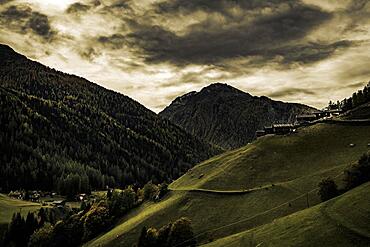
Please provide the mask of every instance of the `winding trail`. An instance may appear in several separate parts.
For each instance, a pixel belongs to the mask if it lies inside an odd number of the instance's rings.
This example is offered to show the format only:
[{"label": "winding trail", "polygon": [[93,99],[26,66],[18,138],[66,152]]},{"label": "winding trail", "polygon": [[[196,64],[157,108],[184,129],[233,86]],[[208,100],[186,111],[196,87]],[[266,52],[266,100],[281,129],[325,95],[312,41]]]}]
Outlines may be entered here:
[{"label": "winding trail", "polygon": [[274,187],[274,185],[267,185],[263,186],[249,189],[239,190],[220,190],[204,189],[200,188],[186,189],[182,189],[170,188],[171,191],[177,191],[194,192],[198,192],[209,193],[225,195],[232,195],[247,194],[252,192],[270,188]]}]

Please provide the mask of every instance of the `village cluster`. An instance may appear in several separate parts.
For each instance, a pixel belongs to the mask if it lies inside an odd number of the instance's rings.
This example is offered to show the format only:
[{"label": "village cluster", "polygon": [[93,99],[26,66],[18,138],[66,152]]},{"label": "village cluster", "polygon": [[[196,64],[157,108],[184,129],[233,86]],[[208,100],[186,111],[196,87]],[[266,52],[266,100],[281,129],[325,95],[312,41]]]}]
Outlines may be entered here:
[{"label": "village cluster", "polygon": [[257,130],[256,133],[256,138],[261,137],[266,135],[273,134],[282,135],[296,132],[298,127],[314,124],[320,121],[330,119],[334,117],[336,117],[343,113],[341,109],[334,109],[332,110],[325,110],[313,112],[310,114],[301,115],[297,115],[295,123],[279,123],[273,124],[270,126],[265,126],[263,130]]},{"label": "village cluster", "polygon": [[[60,207],[65,207],[66,205],[67,200],[63,197],[54,192],[35,191],[17,190],[16,191],[12,191],[7,195],[10,197],[14,199],[16,199],[35,202],[37,203],[41,203],[45,206]],[[75,202],[87,202],[87,201],[95,199],[95,198],[94,194],[88,195],[84,193],[80,193],[82,194],[77,194],[74,199]]]}]

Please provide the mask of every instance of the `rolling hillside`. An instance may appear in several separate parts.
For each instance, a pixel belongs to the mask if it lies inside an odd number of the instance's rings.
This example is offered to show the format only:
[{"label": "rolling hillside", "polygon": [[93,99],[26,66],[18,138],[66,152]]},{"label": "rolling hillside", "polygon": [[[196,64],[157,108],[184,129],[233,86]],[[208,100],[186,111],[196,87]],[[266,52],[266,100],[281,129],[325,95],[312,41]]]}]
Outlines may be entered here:
[{"label": "rolling hillside", "polygon": [[370,229],[369,225],[370,215],[370,209],[368,206],[370,203],[370,197],[368,196],[370,189],[370,183],[367,183],[325,203],[320,204],[316,206],[282,218],[270,223],[245,232],[240,233],[221,239],[209,244],[204,245],[204,247],[217,247],[226,246],[230,247],[245,246],[259,246],[263,247],[268,246],[315,246],[319,243],[323,246],[337,246],[341,247],[354,246],[369,246],[370,242]]},{"label": "rolling hillside", "polygon": [[[233,241],[223,237],[253,229],[261,229],[277,219],[313,206],[320,202],[317,193],[317,184],[324,178],[331,176],[340,184],[344,169],[358,160],[361,155],[369,151],[370,134],[370,126],[355,126],[335,124],[317,124],[312,126],[299,129],[297,133],[287,136],[266,136],[248,145],[212,158],[196,166],[169,186],[172,190],[166,198],[158,203],[148,203],[137,209],[122,219],[120,223],[110,231],[90,242],[85,246],[130,246],[136,242],[143,226],[153,226],[158,228],[178,218],[185,216],[191,219],[198,243],[203,244],[217,240],[222,241]],[[234,246],[245,246],[238,239]],[[286,234],[299,234],[292,229]],[[356,147],[349,147],[352,142]],[[368,186],[363,188],[368,190]]]},{"label": "rolling hillside", "polygon": [[32,189],[57,190],[62,193],[74,195],[79,191],[87,192],[91,189],[104,188],[108,186],[124,186],[130,184],[143,184],[151,180],[157,182],[174,179],[198,162],[219,153],[221,150],[195,137],[126,96],[99,86],[82,78],[60,72],[28,59],[24,56],[17,53],[8,46],[0,45],[0,149],[2,153],[0,163],[0,186],[4,191],[21,188]]},{"label": "rolling hillside", "polygon": [[247,144],[255,138],[255,132],[259,129],[277,122],[294,122],[297,114],[312,112],[313,108],[300,104],[285,103],[272,100],[266,97],[256,97],[225,84],[215,83],[204,88],[199,92],[192,92],[184,95],[177,98],[159,114],[177,124],[193,134],[212,143],[227,149],[237,148]]}]

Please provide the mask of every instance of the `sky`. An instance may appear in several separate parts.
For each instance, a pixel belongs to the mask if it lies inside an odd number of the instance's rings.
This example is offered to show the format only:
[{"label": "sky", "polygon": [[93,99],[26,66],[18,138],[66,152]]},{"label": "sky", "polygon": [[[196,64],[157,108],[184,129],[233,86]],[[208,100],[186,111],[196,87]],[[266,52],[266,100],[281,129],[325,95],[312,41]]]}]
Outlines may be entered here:
[{"label": "sky", "polygon": [[253,95],[270,97],[276,100],[302,103],[319,108],[326,106],[328,102],[343,99],[364,86],[370,79],[370,1],[364,0],[178,0],[0,0],[0,41],[32,59],[59,70],[84,77],[104,87],[123,93],[138,101],[155,112],[159,112],[178,96],[191,91],[198,91],[209,84],[219,82],[229,84]]}]

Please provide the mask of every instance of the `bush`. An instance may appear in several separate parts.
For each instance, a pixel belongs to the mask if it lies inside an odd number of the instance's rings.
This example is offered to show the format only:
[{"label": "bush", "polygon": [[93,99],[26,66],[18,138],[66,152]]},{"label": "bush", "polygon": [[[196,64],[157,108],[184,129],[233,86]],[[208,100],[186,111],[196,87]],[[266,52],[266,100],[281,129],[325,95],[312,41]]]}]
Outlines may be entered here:
[{"label": "bush", "polygon": [[176,246],[180,247],[191,246],[195,246],[196,244],[196,240],[194,239],[194,235],[193,230],[191,226],[191,221],[187,218],[183,217],[172,224],[171,231],[169,241],[170,246]]},{"label": "bush", "polygon": [[319,189],[318,194],[319,194],[322,201],[326,201],[337,196],[339,194],[338,191],[337,186],[334,181],[330,178],[325,178],[327,179],[323,179],[319,184]]},{"label": "bush", "polygon": [[110,221],[109,211],[107,207],[101,203],[92,206],[90,210],[81,218],[81,220],[83,224],[84,231],[83,240],[85,241],[89,240],[94,237],[98,234],[105,230],[108,225],[109,225]]},{"label": "bush", "polygon": [[165,181],[164,183],[160,184],[159,189],[159,196],[158,194],[159,199],[163,198],[168,192],[168,190],[169,192],[168,185]]},{"label": "bush", "polygon": [[143,227],[139,240],[138,245],[138,247],[161,247],[163,246],[159,246],[157,242],[158,234],[156,229],[155,228],[151,228],[147,229],[146,227]]},{"label": "bush", "polygon": [[124,214],[136,206],[137,202],[136,200],[137,196],[135,192],[132,188],[133,187],[129,187],[123,191],[119,191],[115,190],[113,191],[110,199],[108,199],[108,205],[110,214],[115,217],[120,216]]},{"label": "bush", "polygon": [[37,230],[31,235],[30,240],[28,244],[29,247],[47,247],[51,246],[52,242],[53,232],[54,228],[53,227],[50,223],[45,223],[44,226]]},{"label": "bush", "polygon": [[149,228],[143,227],[141,234],[138,241],[138,247],[168,247],[172,246],[185,247],[191,247],[196,245],[196,239],[195,241],[193,230],[191,226],[191,221],[188,219],[183,217],[178,220],[163,227],[158,231],[154,228]]},{"label": "bush", "polygon": [[154,200],[156,196],[157,196],[159,191],[158,186],[157,186],[151,182],[150,182],[146,184],[143,189],[144,197],[144,199],[149,200]]}]

